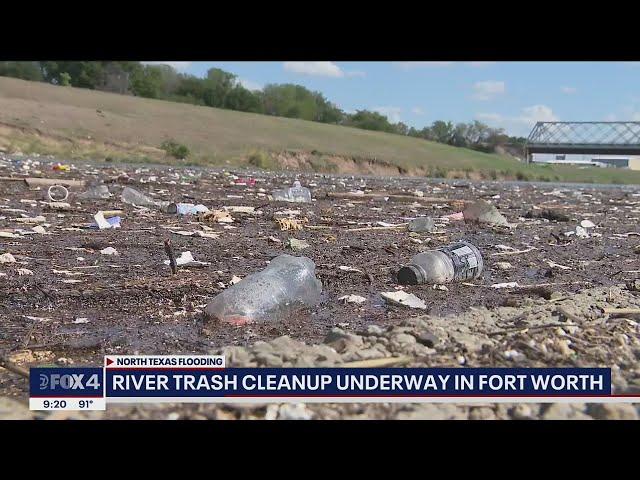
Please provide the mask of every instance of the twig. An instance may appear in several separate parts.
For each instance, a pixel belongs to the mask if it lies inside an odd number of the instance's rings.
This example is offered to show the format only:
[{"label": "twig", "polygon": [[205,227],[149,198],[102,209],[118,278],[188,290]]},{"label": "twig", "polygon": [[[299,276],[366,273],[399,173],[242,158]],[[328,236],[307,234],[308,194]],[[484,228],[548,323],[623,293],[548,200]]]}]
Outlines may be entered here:
[{"label": "twig", "polygon": [[171,242],[168,238],[164,242],[164,247],[167,254],[169,258],[170,266],[173,275],[177,274],[177,265],[176,261],[175,256]]},{"label": "twig", "polygon": [[551,323],[553,324],[538,325],[540,326],[519,327],[507,328],[499,331],[491,332],[487,333],[488,336],[498,335],[507,333],[512,332],[517,332],[522,333],[531,330],[535,330],[549,328],[557,327],[576,326],[580,326],[575,324],[563,323]]},{"label": "twig", "polygon": [[535,247],[531,247],[523,250],[519,250],[511,251],[494,253],[490,256],[501,256],[514,255],[524,253],[526,253],[538,249]]},{"label": "twig", "polygon": [[354,232],[356,231],[360,231],[383,230],[403,230],[407,228],[408,224],[409,223],[402,223],[404,224],[400,224],[392,226],[379,226],[363,227],[350,229],[346,229],[346,231]]},{"label": "twig", "polygon": [[605,308],[603,309],[605,314],[640,314],[640,308]]},{"label": "twig", "polygon": [[12,372],[24,377],[28,379],[29,377],[29,371],[26,369],[15,364],[4,357],[0,356],[0,366]]},{"label": "twig", "polygon": [[397,357],[374,359],[358,361],[348,362],[338,366],[349,368],[376,368],[408,363],[412,361],[412,357],[405,356],[403,357]]}]

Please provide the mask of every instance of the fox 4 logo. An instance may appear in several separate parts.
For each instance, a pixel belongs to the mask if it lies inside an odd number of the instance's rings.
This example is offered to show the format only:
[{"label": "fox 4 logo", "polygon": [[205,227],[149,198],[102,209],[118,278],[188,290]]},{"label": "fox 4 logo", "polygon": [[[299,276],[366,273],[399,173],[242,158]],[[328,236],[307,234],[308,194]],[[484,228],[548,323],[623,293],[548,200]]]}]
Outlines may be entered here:
[{"label": "fox 4 logo", "polygon": [[53,390],[59,387],[66,390],[83,390],[87,388],[99,389],[100,387],[98,374],[91,375],[86,382],[82,382],[86,374],[40,374],[40,390],[50,389]]}]

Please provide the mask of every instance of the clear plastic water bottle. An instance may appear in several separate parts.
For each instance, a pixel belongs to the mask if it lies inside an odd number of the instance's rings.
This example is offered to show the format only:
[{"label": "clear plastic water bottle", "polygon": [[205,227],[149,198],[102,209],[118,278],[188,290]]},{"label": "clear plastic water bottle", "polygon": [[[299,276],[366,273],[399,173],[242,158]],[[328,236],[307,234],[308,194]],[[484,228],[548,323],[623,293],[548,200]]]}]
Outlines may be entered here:
[{"label": "clear plastic water bottle", "polygon": [[309,189],[305,187],[302,187],[300,182],[296,180],[291,188],[281,190],[277,190],[273,192],[273,196],[274,200],[278,201],[297,202],[303,202],[307,203],[312,201],[311,197],[311,193]]},{"label": "clear plastic water bottle", "polygon": [[110,191],[107,186],[102,184],[92,186],[86,191],[77,195],[77,198],[82,200],[95,199],[107,199],[111,197]]},{"label": "clear plastic water bottle", "polygon": [[169,204],[169,202],[163,201],[158,201],[154,200],[140,192],[130,187],[125,187],[122,192],[121,198],[124,203],[130,204],[136,206],[149,207],[162,208],[166,208]]},{"label": "clear plastic water bottle", "polygon": [[272,260],[266,269],[251,275],[225,290],[217,296],[207,305],[205,313],[210,318],[237,325],[241,325],[254,322],[281,320],[293,310],[298,307],[316,305],[320,300],[322,285],[315,275],[315,263],[307,257],[299,257],[283,254]]},{"label": "clear plastic water bottle", "polygon": [[483,268],[483,261],[480,251],[473,245],[467,242],[461,241],[436,250],[432,250],[415,255],[408,265],[402,267],[397,274],[399,284],[412,284],[410,285],[429,283],[440,284],[479,278]]}]

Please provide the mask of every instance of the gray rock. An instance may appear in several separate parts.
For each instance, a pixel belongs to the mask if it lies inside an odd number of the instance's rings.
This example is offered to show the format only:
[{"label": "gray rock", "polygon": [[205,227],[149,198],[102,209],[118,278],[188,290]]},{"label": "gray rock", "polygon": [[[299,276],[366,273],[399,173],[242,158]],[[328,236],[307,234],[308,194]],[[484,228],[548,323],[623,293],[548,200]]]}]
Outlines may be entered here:
[{"label": "gray rock", "polygon": [[435,229],[435,225],[433,219],[430,217],[419,217],[410,221],[408,226],[408,230],[412,232],[416,232],[418,233],[425,232],[432,233]]},{"label": "gray rock", "polygon": [[392,340],[394,340],[400,344],[412,344],[416,343],[416,338],[412,335],[404,333],[400,333],[402,334],[395,335]]},{"label": "gray rock", "polygon": [[603,404],[594,404],[590,405],[588,412],[593,418],[601,420],[635,420],[639,419],[639,416],[635,406],[631,404],[610,404],[607,403]]},{"label": "gray rock", "polygon": [[508,223],[505,217],[499,212],[495,206],[484,200],[479,200],[464,209],[463,213],[465,221],[491,224],[498,225],[507,225]]},{"label": "gray rock", "polygon": [[337,352],[342,353],[349,347],[355,347],[363,345],[363,341],[362,337],[352,334],[344,332],[341,328],[333,328],[326,336],[323,343],[327,344],[334,348]]}]

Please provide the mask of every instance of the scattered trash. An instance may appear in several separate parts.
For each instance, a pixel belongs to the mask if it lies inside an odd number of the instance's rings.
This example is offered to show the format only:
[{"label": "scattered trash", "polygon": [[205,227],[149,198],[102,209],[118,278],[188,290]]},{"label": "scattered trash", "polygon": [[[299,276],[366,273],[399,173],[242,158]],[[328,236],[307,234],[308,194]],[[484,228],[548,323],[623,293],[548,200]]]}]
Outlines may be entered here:
[{"label": "scattered trash", "polygon": [[507,262],[497,262],[493,265],[497,268],[501,270],[509,270],[513,268],[513,266],[511,263]]},{"label": "scattered trash", "polygon": [[302,187],[300,181],[295,181],[292,187],[282,190],[277,190],[273,192],[272,196],[275,201],[298,202],[303,202],[307,203],[312,201],[310,190],[306,187]]},{"label": "scattered trash", "polygon": [[245,213],[249,214],[251,213],[255,213],[255,207],[249,206],[224,206],[223,209],[229,212],[234,213]]},{"label": "scattered trash", "polygon": [[508,225],[506,218],[499,212],[495,206],[484,200],[479,200],[474,203],[466,207],[463,211],[464,221],[492,224],[495,225]]},{"label": "scattered trash", "polygon": [[348,266],[339,266],[338,268],[343,271],[351,272],[364,273],[362,270],[352,267]]},{"label": "scattered trash", "polygon": [[433,219],[430,217],[419,217],[409,222],[408,229],[409,231],[414,232],[420,233],[425,232],[432,233],[435,229],[435,225]]},{"label": "scattered trash", "polygon": [[266,269],[248,276],[238,283],[225,290],[213,299],[207,306],[205,312],[208,317],[217,319],[223,322],[238,325],[259,321],[275,320],[283,318],[291,309],[297,306],[313,306],[319,302],[323,284],[315,276],[315,263],[307,257],[296,257],[284,254],[273,259],[269,264]]},{"label": "scattered trash", "polygon": [[46,199],[50,202],[63,202],[68,199],[69,194],[68,189],[61,185],[53,185],[48,188],[46,195]]},{"label": "scattered trash", "polygon": [[581,227],[585,229],[594,228],[597,226],[591,221],[589,220],[582,220],[580,224]]},{"label": "scattered trash", "polygon": [[201,204],[196,205],[189,203],[172,203],[167,206],[167,213],[171,214],[186,215],[197,215],[197,214],[209,212],[209,209],[205,206]]},{"label": "scattered trash", "polygon": [[83,200],[89,200],[108,199],[112,196],[107,186],[102,184],[100,184],[91,187],[86,191],[77,195],[76,198]]},{"label": "scattered trash", "polygon": [[285,218],[279,218],[275,220],[281,231],[292,230],[303,230],[303,223],[307,223],[302,220],[299,221],[295,219]]},{"label": "scattered trash", "polygon": [[576,236],[580,238],[589,238],[589,234],[585,228],[581,226],[576,226],[575,233]]},{"label": "scattered trash", "polygon": [[358,295],[351,294],[349,295],[345,295],[343,296],[338,298],[338,300],[347,303],[361,304],[365,302],[366,302],[366,298]]},{"label": "scattered trash", "polygon": [[0,255],[0,263],[15,263],[16,261],[15,257],[10,253],[5,253]]},{"label": "scattered trash", "polygon": [[480,251],[473,245],[467,242],[458,242],[436,250],[432,250],[415,255],[408,264],[400,269],[397,276],[399,284],[414,284],[433,283],[440,284],[479,278],[483,268],[483,261]]},{"label": "scattered trash", "polygon": [[89,323],[89,319],[88,318],[80,317],[72,321],[73,324],[84,324]]},{"label": "scattered trash", "polygon": [[35,225],[37,226],[32,227],[32,231],[36,232],[34,233],[45,234],[46,232],[46,231],[44,227],[40,225]]},{"label": "scattered trash", "polygon": [[100,249],[100,253],[104,255],[119,255],[119,254],[115,248],[111,247],[107,247],[101,250]]},{"label": "scattered trash", "polygon": [[234,277],[233,275],[230,281],[229,280],[230,285],[234,285],[242,280],[242,278],[234,275]]},{"label": "scattered trash", "polygon": [[493,284],[492,283],[491,288],[497,289],[508,288],[520,288],[520,285],[516,282],[508,282],[506,283],[501,283]]},{"label": "scattered trash", "polygon": [[393,292],[381,292],[381,297],[386,301],[393,304],[397,305],[406,306],[410,308],[423,309],[427,308],[425,302],[413,294],[409,294],[401,290]]},{"label": "scattered trash", "polygon": [[18,268],[17,271],[18,275],[21,276],[25,276],[33,275],[33,271],[29,269],[25,268]]},{"label": "scattered trash", "polygon": [[311,245],[307,242],[303,240],[299,240],[294,238],[289,238],[287,241],[286,246],[290,248],[294,251],[299,251],[310,247]]},{"label": "scattered trash", "polygon": [[166,208],[170,202],[164,201],[158,201],[154,200],[140,192],[130,187],[125,187],[121,194],[121,200],[125,203],[135,206],[141,207]]},{"label": "scattered trash", "polygon": [[40,215],[41,216],[32,217],[24,216],[20,218],[15,218],[14,221],[22,223],[30,223],[28,224],[37,223],[42,223],[46,222],[46,218],[45,217]]},{"label": "scattered trash", "polygon": [[106,220],[103,211],[98,211],[94,216],[96,223],[91,225],[91,227],[96,227],[101,230],[106,229],[113,229],[120,228],[120,224],[121,218],[118,216],[112,217]]},{"label": "scattered trash", "polygon": [[204,222],[215,223],[213,222],[222,223],[233,223],[234,221],[229,212],[222,210],[215,210],[211,211],[208,211],[198,214],[198,220]]},{"label": "scattered trash", "polygon": [[57,171],[70,171],[71,169],[72,168],[68,165],[57,163],[52,166],[52,170]]}]

